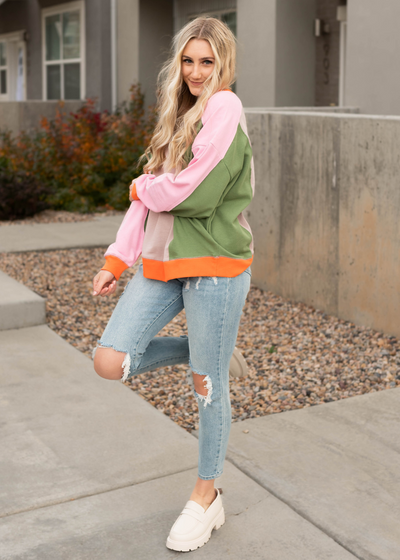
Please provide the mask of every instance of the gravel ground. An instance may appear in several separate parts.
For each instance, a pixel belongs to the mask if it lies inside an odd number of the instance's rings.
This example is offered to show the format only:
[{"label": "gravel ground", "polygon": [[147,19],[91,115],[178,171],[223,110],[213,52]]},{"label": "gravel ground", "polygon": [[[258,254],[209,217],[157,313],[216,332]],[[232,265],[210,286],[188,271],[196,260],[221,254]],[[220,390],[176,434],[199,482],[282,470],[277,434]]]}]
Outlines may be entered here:
[{"label": "gravel ground", "polygon": [[[232,411],[234,421],[315,405],[369,392],[392,388],[400,385],[400,341],[396,338],[332,317],[303,304],[290,302],[280,297],[252,286],[242,317],[237,344],[249,364],[249,376],[231,382]],[[125,272],[119,283],[117,293],[110,298],[93,298],[90,294],[92,277],[102,265],[104,249],[81,249],[17,254],[0,253],[0,269],[47,299],[47,320],[50,327],[74,346],[89,356],[104,328],[115,304],[126,283],[134,274],[134,269]],[[197,403],[185,379],[187,366],[174,366],[139,375],[126,384],[188,431],[198,427]],[[159,334],[177,336],[186,333],[185,316],[183,311]]]},{"label": "gravel ground", "polygon": [[14,220],[0,221],[0,226],[8,226],[26,224],[51,223],[62,223],[71,222],[90,221],[100,217],[115,215],[119,215],[123,216],[124,212],[112,210],[107,210],[103,212],[85,213],[80,214],[80,213],[64,211],[46,210],[31,217],[18,220]]}]

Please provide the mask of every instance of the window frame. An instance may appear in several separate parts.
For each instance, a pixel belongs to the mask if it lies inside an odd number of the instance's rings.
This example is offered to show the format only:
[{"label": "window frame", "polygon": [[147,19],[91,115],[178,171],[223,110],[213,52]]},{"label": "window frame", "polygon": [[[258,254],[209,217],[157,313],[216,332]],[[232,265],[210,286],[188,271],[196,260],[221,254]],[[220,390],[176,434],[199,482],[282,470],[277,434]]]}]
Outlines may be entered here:
[{"label": "window frame", "polygon": [[[79,100],[85,99],[86,95],[86,82],[85,78],[86,74],[85,27],[85,7],[84,0],[77,0],[77,1],[60,4],[42,10],[42,76],[43,100],[48,101],[47,94],[47,66],[54,65],[60,65],[61,69],[60,84],[60,89],[61,93],[60,100],[65,100],[64,66],[67,64],[80,63],[80,95]],[[80,15],[80,57],[71,59],[46,60],[46,18],[50,16],[59,15],[74,11],[79,11]],[[62,56],[62,33],[61,36],[61,49],[60,53]]]}]

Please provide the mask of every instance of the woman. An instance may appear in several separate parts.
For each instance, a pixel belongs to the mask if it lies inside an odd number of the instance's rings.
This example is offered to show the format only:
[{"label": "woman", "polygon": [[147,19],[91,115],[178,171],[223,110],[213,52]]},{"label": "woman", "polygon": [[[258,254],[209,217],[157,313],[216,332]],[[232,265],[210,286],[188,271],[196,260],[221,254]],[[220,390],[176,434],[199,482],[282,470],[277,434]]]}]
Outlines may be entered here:
[{"label": "woman", "polygon": [[[96,350],[93,364],[97,373],[107,379],[122,379],[160,367],[183,363],[190,365],[194,390],[199,406],[199,460],[198,477],[189,501],[173,526],[167,541],[167,547],[179,551],[193,550],[207,543],[213,528],[218,529],[225,521],[220,491],[214,488],[214,480],[222,474],[231,423],[231,410],[229,394],[229,372],[242,310],[250,285],[250,266],[253,256],[252,233],[242,213],[253,197],[252,155],[241,102],[229,88],[235,79],[235,39],[228,27],[216,18],[200,17],[186,25],[175,37],[172,58],[161,71],[158,108],[159,120],[146,155],[145,173],[131,184],[131,205],[118,232],[116,241],[105,253],[106,264],[93,280],[93,295],[108,295],[114,292],[121,273],[135,262],[142,252],[142,265],[121,296]],[[188,337],[156,337],[160,330],[184,308],[186,312]]]}]

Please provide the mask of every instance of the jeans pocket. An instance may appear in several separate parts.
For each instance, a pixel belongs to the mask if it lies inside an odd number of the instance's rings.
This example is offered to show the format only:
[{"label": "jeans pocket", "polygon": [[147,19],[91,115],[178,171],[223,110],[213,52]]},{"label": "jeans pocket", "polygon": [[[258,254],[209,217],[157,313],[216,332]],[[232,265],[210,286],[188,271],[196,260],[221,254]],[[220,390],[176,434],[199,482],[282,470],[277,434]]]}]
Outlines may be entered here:
[{"label": "jeans pocket", "polygon": [[245,273],[249,274],[250,278],[252,276],[251,267],[249,267],[243,272],[247,272]]}]

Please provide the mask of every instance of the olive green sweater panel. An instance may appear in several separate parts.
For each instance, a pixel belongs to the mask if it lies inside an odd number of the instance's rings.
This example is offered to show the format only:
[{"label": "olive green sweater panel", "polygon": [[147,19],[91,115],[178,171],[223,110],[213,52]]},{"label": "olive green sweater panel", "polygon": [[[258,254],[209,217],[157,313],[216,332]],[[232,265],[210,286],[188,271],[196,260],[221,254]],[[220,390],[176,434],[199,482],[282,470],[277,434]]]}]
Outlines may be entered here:
[{"label": "olive green sweater panel", "polygon": [[251,167],[252,151],[247,137],[239,125],[234,139],[225,156],[188,198],[170,212],[174,215],[173,238],[169,246],[169,259],[211,256],[224,256],[232,258],[249,259],[252,255],[250,248],[252,234],[239,224],[238,217],[248,205],[252,198],[251,175]]}]

